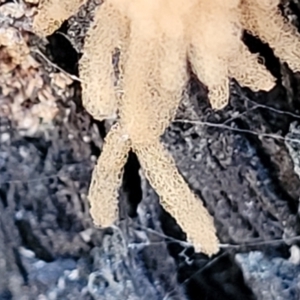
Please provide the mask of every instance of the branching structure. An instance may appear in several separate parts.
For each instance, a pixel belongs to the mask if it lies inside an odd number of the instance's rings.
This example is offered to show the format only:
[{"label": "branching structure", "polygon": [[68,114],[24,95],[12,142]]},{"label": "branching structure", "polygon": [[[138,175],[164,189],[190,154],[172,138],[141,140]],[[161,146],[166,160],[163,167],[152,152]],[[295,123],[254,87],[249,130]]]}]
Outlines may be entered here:
[{"label": "branching structure", "polygon": [[[208,86],[210,103],[214,109],[221,109],[228,103],[229,93],[229,78],[234,77],[244,86],[248,86],[254,90],[268,90],[273,87],[275,80],[262,64],[258,63],[256,55],[250,53],[240,39],[244,29],[268,43],[282,60],[286,61],[294,71],[299,71],[300,65],[298,50],[300,45],[299,33],[282,18],[277,7],[279,1],[260,0],[107,0],[96,10],[94,20],[89,30],[80,64],[80,77],[83,82],[82,87],[83,102],[87,110],[96,118],[102,120],[117,113],[119,119],[108,134],[100,157],[94,171],[89,194],[91,205],[91,213],[97,225],[108,226],[117,218],[117,199],[124,165],[130,148],[136,153],[147,178],[159,195],[161,203],[176,219],[186,232],[189,240],[194,243],[196,248],[210,255],[218,251],[218,242],[212,220],[202,203],[190,189],[176,167],[174,160],[164,148],[159,139],[174,117],[188,79],[187,63],[190,62],[193,70],[200,80]],[[57,28],[63,19],[67,18],[77,10],[81,3],[77,0],[52,0],[41,5],[40,11],[35,20],[34,26],[39,33],[49,34]],[[120,72],[117,81],[112,64],[112,56],[117,47],[120,51],[119,68]],[[57,18],[48,16],[57,5],[61,5],[61,15]],[[41,21],[46,14],[50,24]]]}]

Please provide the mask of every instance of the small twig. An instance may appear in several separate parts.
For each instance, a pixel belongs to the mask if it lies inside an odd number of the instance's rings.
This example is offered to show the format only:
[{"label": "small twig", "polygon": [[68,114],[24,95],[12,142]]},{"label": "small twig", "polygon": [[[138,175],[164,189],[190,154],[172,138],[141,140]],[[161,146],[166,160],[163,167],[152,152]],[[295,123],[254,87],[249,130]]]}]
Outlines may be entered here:
[{"label": "small twig", "polygon": [[[291,243],[296,241],[300,241],[300,235],[297,235],[297,236],[289,238],[282,239],[262,240],[259,239],[250,241],[241,241],[237,244],[224,244],[220,243],[218,247],[225,249],[238,249],[243,247],[247,247],[265,245],[269,245],[281,243]],[[152,229],[150,229],[142,225],[137,225],[136,230],[139,226],[139,228],[149,232],[165,239],[167,239],[167,241],[156,242],[144,243],[132,243],[127,246],[131,247],[135,245],[141,245],[148,246],[152,244],[159,244],[165,242],[169,244],[169,243],[173,243],[175,242],[185,247],[193,247],[194,245],[188,242],[176,239],[176,238],[171,237]]]},{"label": "small twig", "polygon": [[237,132],[243,133],[247,133],[258,136],[259,137],[267,137],[280,140],[284,140],[296,143],[300,143],[300,140],[286,137],[283,137],[279,135],[275,134],[261,133],[250,130],[244,129],[234,128],[230,126],[227,125],[214,123],[210,122],[206,122],[194,120],[179,119],[175,119],[173,122],[185,123],[190,124],[200,125],[204,126],[213,127],[231,130]]},{"label": "small twig", "polygon": [[243,97],[246,101],[256,105],[256,108],[262,108],[275,112],[275,113],[289,115],[295,118],[300,119],[300,116],[297,114],[287,111],[277,109],[270,106],[257,103],[254,101],[246,97]]},{"label": "small twig", "polygon": [[82,82],[80,83],[84,82],[78,77],[74,75],[70,74],[57,65],[51,61],[39,50],[35,49],[31,49],[31,51],[39,55],[45,60],[53,67],[56,69],[57,69],[66,75],[70,78],[75,81]]}]

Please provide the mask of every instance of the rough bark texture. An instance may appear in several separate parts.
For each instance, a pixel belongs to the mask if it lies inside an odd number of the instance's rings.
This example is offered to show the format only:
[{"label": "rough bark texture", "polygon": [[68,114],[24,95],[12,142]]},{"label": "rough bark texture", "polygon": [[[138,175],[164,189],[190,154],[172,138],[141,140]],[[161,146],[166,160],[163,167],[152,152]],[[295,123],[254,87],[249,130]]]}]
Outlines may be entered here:
[{"label": "rough bark texture", "polygon": [[[185,243],[185,235],[172,217],[161,208],[158,197],[146,181],[135,156],[131,154],[125,169],[120,199],[120,218],[112,227],[105,230],[94,227],[89,214],[86,196],[94,163],[101,152],[102,142],[110,123],[97,123],[82,109],[79,84],[74,82],[61,91],[49,79],[56,70],[54,66],[39,56],[35,56],[39,62],[44,83],[55,95],[58,114],[50,124],[37,126],[36,130],[21,131],[12,117],[0,117],[0,300],[13,299],[182,299],[300,299],[299,273],[299,205],[300,185],[299,76],[291,74],[285,65],[281,67],[268,48],[249,36],[244,36],[251,49],[261,51],[274,75],[280,78],[276,87],[269,93],[253,93],[232,81],[230,105],[220,112],[213,112],[208,106],[205,88],[198,82],[191,80],[189,97],[185,99],[174,123],[169,128],[161,139],[175,158],[178,168],[194,191],[199,194],[214,217],[222,248],[219,254],[209,259]],[[30,35],[29,42],[31,49],[39,49],[51,61],[69,73],[77,75],[77,64],[83,40],[95,3],[90,2],[74,17],[63,25],[60,31],[68,35],[69,41],[62,34],[54,33],[47,42]],[[5,85],[0,87],[0,105],[9,104],[3,93]],[[35,105],[34,96],[27,101],[27,105]],[[15,27],[22,26],[19,19]],[[15,95],[8,101],[15,102]]]}]

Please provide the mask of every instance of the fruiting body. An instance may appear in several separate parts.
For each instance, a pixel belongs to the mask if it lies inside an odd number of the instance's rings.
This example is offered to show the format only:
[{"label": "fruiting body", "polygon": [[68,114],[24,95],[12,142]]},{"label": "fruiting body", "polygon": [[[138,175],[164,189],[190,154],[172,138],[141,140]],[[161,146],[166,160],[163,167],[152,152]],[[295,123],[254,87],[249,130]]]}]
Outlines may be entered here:
[{"label": "fruiting body", "polygon": [[[278,1],[258,0],[106,0],[97,10],[92,24],[87,35],[82,58],[80,62],[80,77],[83,82],[82,89],[83,102],[86,108],[96,119],[104,120],[117,112],[118,120],[106,137],[102,152],[94,172],[89,194],[91,205],[91,213],[97,225],[108,226],[117,218],[117,193],[121,183],[122,171],[130,149],[135,151],[147,178],[159,195],[162,205],[171,213],[186,232],[189,240],[195,244],[196,248],[210,255],[218,251],[218,241],[212,219],[201,202],[191,190],[177,169],[173,159],[160,143],[159,138],[173,119],[179,104],[188,79],[187,65],[189,61],[194,72],[202,82],[208,86],[211,106],[215,109],[221,109],[228,103],[229,93],[229,78],[234,76],[243,86],[247,86],[255,90],[270,90],[276,81],[262,64],[258,63],[256,55],[250,53],[240,39],[244,29],[268,42],[278,56],[287,62],[293,70],[298,71],[300,60],[296,49],[300,49],[299,34],[288,24],[284,21],[277,8]],[[78,0],[64,0],[64,18],[80,6]],[[120,51],[119,69],[120,73],[117,81],[112,63],[112,57],[117,47]],[[42,29],[46,34],[54,30],[51,22],[48,29]],[[39,14],[45,14],[45,8],[52,7],[48,1]]]}]

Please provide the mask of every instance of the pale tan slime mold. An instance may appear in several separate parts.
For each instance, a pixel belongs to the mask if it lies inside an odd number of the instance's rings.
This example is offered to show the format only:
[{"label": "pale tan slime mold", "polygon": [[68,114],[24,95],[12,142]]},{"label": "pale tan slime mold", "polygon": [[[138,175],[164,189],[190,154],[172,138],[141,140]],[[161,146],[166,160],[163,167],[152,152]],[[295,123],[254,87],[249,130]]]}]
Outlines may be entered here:
[{"label": "pale tan slime mold", "polygon": [[[229,93],[228,81],[230,77],[236,78],[241,85],[248,86],[254,90],[268,90],[273,87],[275,80],[262,64],[258,64],[256,55],[251,54],[241,40],[241,35],[244,28],[268,42],[278,56],[287,62],[293,70],[299,71],[299,35],[292,27],[284,21],[277,8],[278,1],[264,0],[124,0],[107,0],[96,9],[94,21],[88,32],[80,65],[80,77],[83,82],[82,87],[83,102],[86,108],[95,118],[102,120],[117,114],[119,119],[107,135],[100,158],[94,171],[89,193],[89,199],[91,203],[91,213],[96,224],[109,227],[118,217],[118,190],[121,184],[123,168],[130,148],[136,153],[147,178],[160,197],[161,204],[173,215],[186,233],[189,241],[195,244],[196,249],[211,255],[218,251],[218,241],[212,219],[200,200],[190,189],[176,167],[174,160],[164,148],[159,139],[174,117],[188,79],[187,62],[190,61],[193,70],[200,80],[208,86],[210,103],[214,109],[221,109],[228,103]],[[61,1],[55,0],[41,8],[40,15],[49,13],[52,6],[64,3],[64,15],[58,21],[68,17],[80,6],[78,0]],[[112,63],[112,56],[117,47],[120,51],[119,68],[120,72],[117,84]],[[37,16],[36,26],[47,34],[56,29],[53,22],[40,26]]]}]

